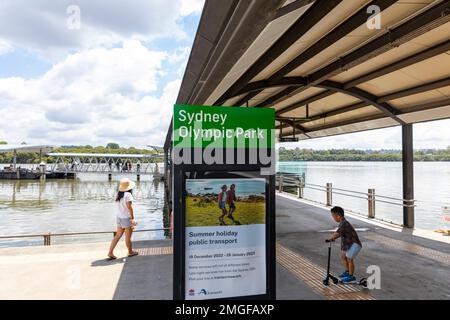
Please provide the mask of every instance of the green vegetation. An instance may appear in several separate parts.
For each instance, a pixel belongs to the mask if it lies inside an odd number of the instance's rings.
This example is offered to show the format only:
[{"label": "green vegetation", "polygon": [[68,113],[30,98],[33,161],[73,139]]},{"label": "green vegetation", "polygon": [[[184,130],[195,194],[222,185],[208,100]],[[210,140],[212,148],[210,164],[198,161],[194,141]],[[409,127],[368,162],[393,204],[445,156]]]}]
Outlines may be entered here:
[{"label": "green vegetation", "polygon": [[9,144],[5,141],[0,141],[0,145],[6,145]]},{"label": "green vegetation", "polygon": [[[401,161],[402,157],[401,150],[367,150],[345,149],[317,150],[296,148],[296,149],[279,148],[279,160],[282,161]],[[446,149],[429,149],[415,150],[414,157],[414,161],[450,161],[450,146]]]},{"label": "green vegetation", "polygon": [[[188,195],[186,198],[186,211],[187,217],[186,226],[190,227],[203,226],[219,226],[219,221],[218,219],[221,214],[221,210],[218,208],[217,197],[210,199],[206,197]],[[263,197],[244,200],[239,200],[235,202],[236,206],[236,210],[233,214],[233,217],[243,225],[256,224],[263,224],[265,220],[265,202]],[[224,220],[226,224],[231,225],[232,221],[225,216]]]},{"label": "green vegetation", "polygon": [[118,143],[115,143],[111,142],[107,144],[106,147],[106,148],[111,149],[120,149],[120,147]]},{"label": "green vegetation", "polygon": [[[154,150],[142,149],[138,149],[133,147],[127,148],[123,148],[115,149],[101,146],[93,147],[89,145],[84,146],[66,146],[53,150],[53,152],[62,153],[101,153],[106,154],[110,153],[119,154],[153,154],[156,152]],[[22,164],[38,164],[40,161],[39,153],[25,152],[23,153],[21,152],[17,154],[17,163]],[[13,152],[8,152],[6,153],[0,153],[0,163],[7,164],[13,162]],[[42,155],[42,161],[49,163],[53,163],[56,159],[48,156]]]}]

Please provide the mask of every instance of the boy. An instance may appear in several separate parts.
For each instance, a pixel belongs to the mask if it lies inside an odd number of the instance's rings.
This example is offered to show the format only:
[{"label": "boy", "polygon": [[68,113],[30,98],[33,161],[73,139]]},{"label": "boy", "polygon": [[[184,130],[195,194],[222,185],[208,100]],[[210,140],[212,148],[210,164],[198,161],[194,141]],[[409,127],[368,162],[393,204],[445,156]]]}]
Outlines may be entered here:
[{"label": "boy", "polygon": [[352,225],[345,219],[344,214],[344,210],[340,207],[336,206],[331,209],[331,213],[334,220],[339,223],[338,230],[327,239],[333,241],[341,237],[341,260],[344,267],[345,271],[339,276],[344,283],[350,283],[356,281],[354,274],[355,267],[354,260],[357,255],[361,249],[362,245],[356,232]]}]

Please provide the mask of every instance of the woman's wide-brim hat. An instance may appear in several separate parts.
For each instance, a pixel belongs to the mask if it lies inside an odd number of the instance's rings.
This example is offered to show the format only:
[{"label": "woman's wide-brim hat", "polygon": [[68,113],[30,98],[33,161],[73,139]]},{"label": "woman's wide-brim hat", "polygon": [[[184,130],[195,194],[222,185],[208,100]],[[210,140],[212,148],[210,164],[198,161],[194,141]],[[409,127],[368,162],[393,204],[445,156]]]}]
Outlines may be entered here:
[{"label": "woman's wide-brim hat", "polygon": [[124,178],[120,180],[119,185],[119,192],[124,192],[132,190],[135,186],[135,182],[131,180],[128,178]]}]

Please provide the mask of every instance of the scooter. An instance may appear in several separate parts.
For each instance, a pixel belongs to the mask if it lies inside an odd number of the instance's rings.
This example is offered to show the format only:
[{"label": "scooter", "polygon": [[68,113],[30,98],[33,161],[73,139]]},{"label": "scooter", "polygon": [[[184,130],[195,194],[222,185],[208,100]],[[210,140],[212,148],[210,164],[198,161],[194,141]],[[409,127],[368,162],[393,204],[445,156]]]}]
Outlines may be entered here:
[{"label": "scooter", "polygon": [[[331,274],[330,272],[331,252],[331,246],[333,241],[334,243],[334,240],[325,240],[325,242],[329,244],[328,247],[328,252],[327,269],[327,273],[325,279],[323,280],[323,284],[328,287],[330,279],[332,280],[332,281],[335,285],[340,284],[344,284],[343,282],[336,277]],[[347,284],[355,284],[360,285],[364,287],[367,287],[367,278],[363,278],[358,281],[353,282]]]}]

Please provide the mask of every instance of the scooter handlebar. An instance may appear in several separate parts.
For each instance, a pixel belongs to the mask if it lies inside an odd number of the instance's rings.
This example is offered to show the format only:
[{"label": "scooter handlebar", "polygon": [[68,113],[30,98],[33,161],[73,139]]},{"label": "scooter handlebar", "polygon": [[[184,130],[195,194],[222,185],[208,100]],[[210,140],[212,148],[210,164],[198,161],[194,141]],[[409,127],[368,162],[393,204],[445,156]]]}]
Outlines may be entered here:
[{"label": "scooter handlebar", "polygon": [[325,242],[327,243],[334,242],[334,240],[332,240],[326,239]]}]

